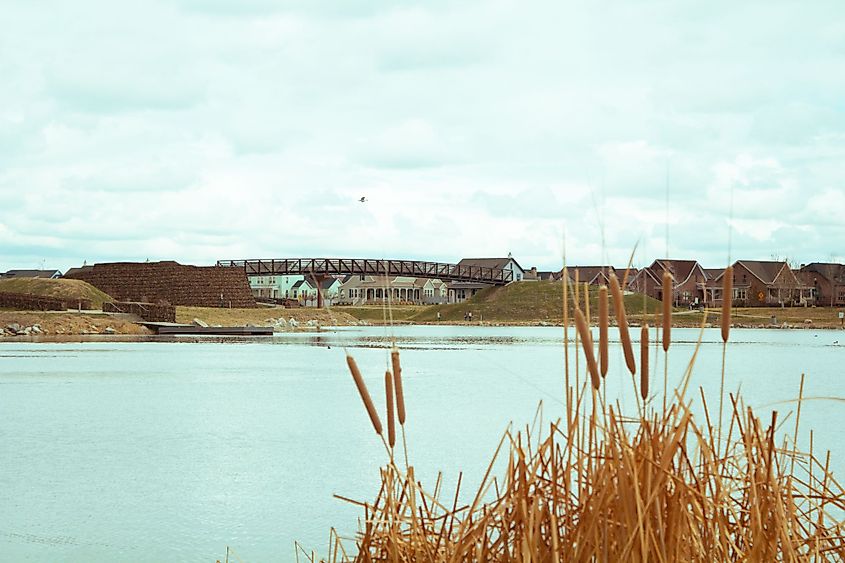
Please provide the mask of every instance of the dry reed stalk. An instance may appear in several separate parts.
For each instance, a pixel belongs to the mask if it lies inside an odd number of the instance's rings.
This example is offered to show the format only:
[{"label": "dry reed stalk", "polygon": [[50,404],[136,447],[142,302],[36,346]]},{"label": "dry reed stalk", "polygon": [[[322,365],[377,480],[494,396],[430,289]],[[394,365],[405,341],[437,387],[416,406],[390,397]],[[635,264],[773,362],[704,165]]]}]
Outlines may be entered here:
[{"label": "dry reed stalk", "polygon": [[641,396],[644,401],[647,399],[649,390],[649,346],[648,323],[642,325],[641,329],[640,350],[640,380]]},{"label": "dry reed stalk", "polygon": [[636,372],[636,368],[625,309],[622,291],[615,273],[611,272],[610,277],[610,288],[613,299],[615,313],[622,347],[627,367],[633,376]]},{"label": "dry reed stalk", "polygon": [[589,371],[594,389],[598,390],[600,385],[600,377],[594,354],[592,338],[585,318],[580,309],[575,309],[575,317],[576,327],[580,336],[587,366]]},{"label": "dry reed stalk", "polygon": [[[732,417],[739,434],[724,454],[708,446],[707,431],[697,426],[688,404],[680,397],[668,410],[637,419],[622,417],[610,406],[606,424],[596,424],[597,411],[579,423],[591,427],[585,450],[553,424],[538,442],[508,431],[505,436],[510,449],[503,480],[492,496],[480,491],[471,506],[460,502],[460,476],[453,501],[446,503],[426,493],[418,482],[392,464],[381,471],[382,487],[374,503],[356,503],[366,508],[357,541],[358,555],[350,556],[336,547],[331,561],[385,562],[390,561],[693,561],[794,561],[843,560],[845,553],[841,524],[826,507],[842,507],[843,491],[830,474],[830,460],[780,450],[775,444],[776,412],[765,424],[750,411],[734,407]],[[777,456],[783,454],[800,458],[796,475]],[[583,473],[577,485],[571,480],[572,473]],[[807,459],[813,474],[808,479]]]},{"label": "dry reed stalk", "polygon": [[733,265],[726,267],[723,277],[722,305],[721,324],[721,335],[723,342],[727,342],[729,338],[729,334],[731,325],[731,315],[733,288]]},{"label": "dry reed stalk", "polygon": [[670,346],[671,338],[672,312],[673,280],[672,274],[667,270],[663,271],[662,287],[663,305],[662,310],[663,314],[662,325],[662,343],[664,352],[668,352]]},{"label": "dry reed stalk", "polygon": [[565,393],[567,409],[569,409],[570,402],[569,359],[569,340],[568,336],[569,314],[568,291],[568,270],[565,264],[565,257],[562,272],[563,294],[563,321],[564,343],[564,356],[565,378]]},{"label": "dry reed stalk", "polygon": [[[575,389],[577,393],[580,388],[580,367],[579,358],[577,351],[580,337],[577,328],[575,334],[575,347],[576,351],[575,358]],[[576,267],[574,277],[574,301],[576,309],[580,309],[580,280],[579,282],[580,273],[578,268]]]},{"label": "dry reed stalk", "polygon": [[388,432],[388,442],[391,448],[393,448],[395,444],[395,430],[394,407],[394,397],[393,388],[394,382],[390,371],[386,369],[385,374],[386,411]]},{"label": "dry reed stalk", "polygon": [[586,282],[584,282],[584,296],[585,308],[584,312],[586,321],[588,326],[591,326],[592,323],[590,311],[589,285],[587,282]]},{"label": "dry reed stalk", "polygon": [[607,286],[603,285],[599,287],[598,296],[599,318],[599,357],[600,371],[602,378],[606,377],[609,367],[609,339],[608,335],[609,329],[609,313],[608,290]]},{"label": "dry reed stalk", "polygon": [[[809,454],[775,444],[777,412],[765,424],[731,395],[730,427],[723,446],[715,440],[707,406],[702,393],[705,427],[698,427],[685,395],[702,338],[706,312],[696,348],[670,404],[650,412],[643,408],[639,417],[624,417],[611,406],[582,413],[579,393],[567,410],[567,426],[549,425],[548,432],[535,440],[528,429],[524,435],[507,430],[495,451],[470,505],[461,502],[461,477],[452,502],[439,500],[442,480],[439,474],[431,496],[414,477],[412,466],[402,472],[392,460],[381,472],[381,487],[373,503],[351,502],[364,508],[354,556],[347,555],[339,541],[330,552],[331,562],[444,561],[693,561],[794,561],[845,560],[842,513],[845,508],[845,492],[830,473],[830,458],[816,460],[811,431]],[[573,315],[595,388],[599,379],[588,322],[578,307]],[[641,385],[643,400],[648,396],[648,325],[641,329]],[[366,406],[371,403],[353,359],[347,359]],[[507,456],[507,467],[501,482],[490,474],[501,454]],[[389,371],[384,379],[387,391],[391,388]],[[803,398],[803,377],[799,408]]]},{"label": "dry reed stalk", "polygon": [[382,435],[383,431],[381,423],[378,414],[356,362],[352,356],[347,354],[346,358],[349,369],[362,400],[364,404],[372,424],[375,431],[378,435]]},{"label": "dry reed stalk", "polygon": [[402,371],[400,361],[400,351],[394,346],[391,352],[391,360],[395,392],[397,415],[400,425],[404,425],[406,419],[406,415],[404,397],[402,378]]}]

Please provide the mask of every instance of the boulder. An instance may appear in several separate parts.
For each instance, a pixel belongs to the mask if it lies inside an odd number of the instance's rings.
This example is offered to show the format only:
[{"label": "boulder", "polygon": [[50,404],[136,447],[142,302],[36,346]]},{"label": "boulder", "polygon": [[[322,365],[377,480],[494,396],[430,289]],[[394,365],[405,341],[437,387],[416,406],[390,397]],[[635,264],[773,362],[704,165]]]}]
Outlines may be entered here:
[{"label": "boulder", "polygon": [[40,325],[36,325],[38,324],[31,326],[31,330],[33,334],[42,334],[43,331],[41,330]]},{"label": "boulder", "polygon": [[291,328],[295,328],[299,326],[299,322],[294,319],[295,318],[290,318],[288,322],[288,324]]},{"label": "boulder", "polygon": [[195,326],[206,328],[210,325],[200,319],[196,318],[194,318],[192,322]]},{"label": "boulder", "polygon": [[103,334],[116,334],[117,331],[112,327],[110,325],[103,330]]},{"label": "boulder", "polygon": [[21,325],[17,323],[12,323],[6,326],[6,330],[14,335],[19,333],[22,329]]}]

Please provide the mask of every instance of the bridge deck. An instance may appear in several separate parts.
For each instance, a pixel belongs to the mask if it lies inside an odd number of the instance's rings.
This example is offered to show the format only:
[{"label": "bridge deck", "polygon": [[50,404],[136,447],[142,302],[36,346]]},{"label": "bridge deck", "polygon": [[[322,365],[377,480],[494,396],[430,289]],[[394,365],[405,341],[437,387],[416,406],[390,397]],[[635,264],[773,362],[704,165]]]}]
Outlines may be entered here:
[{"label": "bridge deck", "polygon": [[261,275],[340,275],[401,276],[431,278],[446,281],[460,281],[486,283],[492,285],[505,285],[513,280],[513,272],[509,270],[476,266],[460,266],[456,264],[422,261],[400,260],[329,258],[302,258],[300,259],[272,259],[222,260],[217,262],[217,266],[243,268],[248,276]]}]

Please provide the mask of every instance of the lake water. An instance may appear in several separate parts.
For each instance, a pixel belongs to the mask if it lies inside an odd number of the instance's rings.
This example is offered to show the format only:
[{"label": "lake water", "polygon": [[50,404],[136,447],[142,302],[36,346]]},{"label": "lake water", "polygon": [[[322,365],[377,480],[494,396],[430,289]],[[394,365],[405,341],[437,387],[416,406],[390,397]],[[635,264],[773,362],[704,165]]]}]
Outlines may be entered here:
[{"label": "lake water", "polygon": [[[354,354],[377,403],[382,404],[387,337],[385,328],[362,327],[261,339],[196,339],[132,342],[98,341],[56,343],[0,341],[0,561],[213,561],[224,558],[227,544],[245,561],[292,561],[295,539],[325,555],[331,525],[350,535],[357,527],[358,508],[333,498],[333,493],[370,501],[377,491],[378,469],[387,460],[382,444],[372,430],[345,364],[344,346]],[[477,484],[507,423],[529,424],[542,399],[545,419],[557,418],[562,411],[563,371],[562,328],[544,328],[419,326],[394,329],[402,353],[410,459],[425,484],[443,469],[449,486],[463,469],[466,490]],[[784,416],[795,404],[777,404],[797,397],[801,373],[806,372],[805,396],[845,396],[845,333],[838,331],[734,330],[728,353],[728,390],[742,386],[745,403],[764,412],[776,408]],[[802,413],[802,436],[814,428],[816,449],[832,449],[834,470],[840,477],[845,467],[845,434],[842,402],[810,401]],[[706,330],[690,390],[703,386],[713,410],[717,410],[721,357],[719,330]],[[636,405],[619,347],[614,348],[606,392],[630,410]],[[675,329],[670,365],[670,385],[676,381],[692,354],[698,330]],[[651,386],[662,390],[662,358],[652,360],[661,375]]]}]

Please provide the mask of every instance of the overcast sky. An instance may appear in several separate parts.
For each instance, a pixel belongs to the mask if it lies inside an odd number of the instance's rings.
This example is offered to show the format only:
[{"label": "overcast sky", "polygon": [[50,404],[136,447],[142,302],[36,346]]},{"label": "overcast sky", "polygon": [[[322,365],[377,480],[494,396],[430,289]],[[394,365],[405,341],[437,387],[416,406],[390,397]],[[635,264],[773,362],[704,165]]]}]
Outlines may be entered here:
[{"label": "overcast sky", "polygon": [[560,268],[564,229],[568,263],[624,265],[638,238],[637,264],[666,255],[667,179],[669,252],[673,258],[696,258],[709,267],[725,265],[732,224],[732,258],[767,259],[776,254],[801,262],[844,258],[845,250],[845,8],[840,0],[807,2],[580,2],[558,1],[423,2],[231,0],[57,1],[3,1],[0,28],[0,269],[73,266],[101,261],[171,259],[199,265],[230,258],[334,257],[413,258],[453,261],[463,257],[514,255],[524,267]]}]

